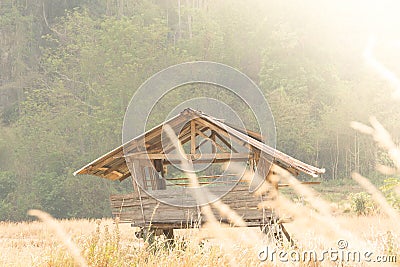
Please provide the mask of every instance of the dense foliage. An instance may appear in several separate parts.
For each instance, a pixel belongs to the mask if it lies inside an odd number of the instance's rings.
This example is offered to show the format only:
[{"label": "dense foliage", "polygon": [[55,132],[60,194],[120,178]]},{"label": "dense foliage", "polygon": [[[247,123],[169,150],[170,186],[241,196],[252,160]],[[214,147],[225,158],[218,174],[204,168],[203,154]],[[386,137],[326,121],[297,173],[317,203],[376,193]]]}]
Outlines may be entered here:
[{"label": "dense foliage", "polygon": [[[27,208],[40,208],[57,217],[94,217],[109,216],[108,193],[129,188],[129,183],[119,184],[88,176],[74,177],[72,171],[120,144],[123,115],[131,97],[140,84],[157,71],[177,63],[196,60],[207,60],[221,62],[237,68],[248,75],[260,85],[271,106],[276,122],[279,149],[304,161],[328,169],[324,179],[347,179],[355,169],[371,175],[377,162],[387,164],[388,156],[374,146],[371,141],[350,129],[349,124],[352,120],[364,121],[373,114],[394,133],[400,128],[399,107],[390,100],[390,87],[364,65],[362,54],[368,40],[368,29],[378,30],[389,41],[397,25],[369,19],[383,10],[377,9],[359,9],[332,2],[320,1],[276,1],[254,0],[250,1],[170,0],[76,0],[72,1],[56,0],[31,1],[3,0],[0,4],[0,174],[0,220],[25,220]],[[396,71],[396,58],[384,53],[377,53],[381,60]],[[390,22],[390,13],[383,17]]]}]

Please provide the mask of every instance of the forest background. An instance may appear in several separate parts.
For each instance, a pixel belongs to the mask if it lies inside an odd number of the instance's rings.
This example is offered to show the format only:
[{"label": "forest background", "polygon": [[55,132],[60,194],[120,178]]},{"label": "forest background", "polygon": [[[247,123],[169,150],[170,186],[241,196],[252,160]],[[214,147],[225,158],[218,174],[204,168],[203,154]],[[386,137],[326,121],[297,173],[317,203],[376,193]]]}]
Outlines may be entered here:
[{"label": "forest background", "polygon": [[45,210],[57,218],[86,217],[110,217],[108,197],[110,193],[127,190],[130,186],[129,181],[119,183],[88,176],[73,177],[72,173],[80,167],[121,144],[121,132],[124,113],[132,95],[147,78],[166,67],[183,62],[201,60],[220,62],[239,69],[259,84],[272,109],[277,129],[277,148],[303,161],[326,169],[325,180],[348,180],[353,170],[381,180],[375,169],[376,164],[392,165],[388,155],[369,138],[350,128],[350,121],[366,122],[371,115],[375,115],[398,142],[400,135],[400,107],[392,99],[393,88],[365,63],[365,51],[371,43],[371,36],[375,36],[374,57],[394,73],[400,73],[400,22],[390,0],[376,5],[374,1],[286,1],[254,0],[249,1],[193,0],[0,0],[0,220],[19,221],[28,219],[27,210],[33,208]]}]

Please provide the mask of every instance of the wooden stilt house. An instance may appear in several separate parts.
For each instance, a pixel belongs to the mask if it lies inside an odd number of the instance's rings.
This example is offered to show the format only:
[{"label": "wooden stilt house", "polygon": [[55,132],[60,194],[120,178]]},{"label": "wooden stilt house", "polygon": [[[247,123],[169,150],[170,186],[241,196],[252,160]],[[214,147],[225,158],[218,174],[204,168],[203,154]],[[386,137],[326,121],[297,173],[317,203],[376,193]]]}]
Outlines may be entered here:
[{"label": "wooden stilt house", "polygon": [[[133,193],[124,195],[114,195],[110,196],[113,216],[119,217],[120,222],[128,222],[135,226],[146,228],[150,225],[152,229],[159,229],[167,232],[174,228],[183,228],[200,226],[204,221],[199,205],[191,195],[188,178],[185,173],[179,171],[179,159],[175,153],[176,147],[163,134],[163,125],[168,124],[175,132],[185,151],[185,157],[191,160],[194,166],[206,164],[207,168],[199,168],[196,172],[200,185],[208,188],[216,198],[220,197],[223,202],[231,207],[246,221],[249,226],[263,226],[270,220],[272,215],[270,211],[258,208],[258,204],[265,199],[267,195],[255,196],[249,189],[249,184],[244,182],[240,175],[226,166],[227,161],[231,165],[240,164],[248,172],[255,172],[264,179],[268,177],[271,166],[277,165],[287,170],[295,176],[302,172],[315,178],[325,170],[311,166],[289,156],[265,144],[260,134],[255,132],[242,129],[193,109],[185,109],[180,114],[148,131],[104,155],[78,170],[74,174],[88,174],[111,180],[123,180],[131,177],[133,186]],[[217,199],[207,199],[211,202]],[[221,217],[222,222],[227,218]]]}]

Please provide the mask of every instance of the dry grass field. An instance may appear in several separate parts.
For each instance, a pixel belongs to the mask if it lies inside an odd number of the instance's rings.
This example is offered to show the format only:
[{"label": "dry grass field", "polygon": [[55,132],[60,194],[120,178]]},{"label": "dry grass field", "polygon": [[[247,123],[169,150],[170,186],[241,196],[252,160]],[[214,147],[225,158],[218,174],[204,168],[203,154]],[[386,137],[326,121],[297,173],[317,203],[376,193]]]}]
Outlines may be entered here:
[{"label": "dry grass field", "polygon": [[[338,248],[337,241],[341,239],[348,241],[348,251],[368,250],[375,255],[399,255],[399,237],[396,231],[397,227],[389,217],[379,213],[372,216],[359,216],[337,212],[328,222],[317,216],[317,211],[309,210],[307,214],[284,225],[295,240],[297,248],[291,248],[288,243],[284,243],[281,248],[276,246],[267,235],[261,233],[258,229],[230,228],[212,225],[200,231],[176,231],[176,241],[172,243],[161,238],[148,242],[142,239],[137,239],[134,234],[135,230],[128,224],[116,224],[112,219],[94,220],[60,220],[56,222],[56,229],[48,222],[38,222],[10,223],[4,222],[0,223],[0,266],[79,266],[79,260],[74,259],[71,252],[65,242],[71,241],[77,246],[84,261],[83,265],[92,266],[272,266],[280,266],[285,264],[278,260],[261,262],[257,257],[259,252],[267,245],[271,248],[282,249],[288,251],[303,251],[314,250],[321,253],[325,250]],[[288,264],[300,266],[336,266],[337,262],[327,260],[322,262],[306,261]],[[374,266],[372,263],[348,261],[341,266]],[[301,210],[307,207],[302,204],[296,203],[293,209]],[[64,240],[58,230],[64,231],[71,240]],[[375,266],[395,266],[397,263],[380,263]]]},{"label": "dry grass field", "polygon": [[[65,230],[73,241],[78,247],[89,266],[199,266],[229,265],[230,259],[222,253],[219,246],[198,244],[192,231],[187,231],[185,235],[188,241],[178,241],[173,244],[169,241],[159,238],[150,244],[142,239],[137,239],[134,234],[135,230],[128,224],[118,224],[118,228],[110,218],[101,220],[59,220],[59,227]],[[58,236],[48,229],[48,224],[36,221],[23,223],[0,223],[0,230],[0,266],[78,266]],[[257,262],[257,257],[252,258],[247,255],[247,259],[241,263],[249,264]]]}]

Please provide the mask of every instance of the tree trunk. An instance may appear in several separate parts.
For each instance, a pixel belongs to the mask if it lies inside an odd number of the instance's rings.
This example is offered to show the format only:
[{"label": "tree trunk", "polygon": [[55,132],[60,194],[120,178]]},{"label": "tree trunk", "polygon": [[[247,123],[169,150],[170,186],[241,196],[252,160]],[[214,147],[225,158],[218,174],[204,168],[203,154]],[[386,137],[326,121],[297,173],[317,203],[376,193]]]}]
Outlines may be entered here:
[{"label": "tree trunk", "polygon": [[[187,16],[188,28],[189,37],[191,40],[192,36],[192,17],[189,10],[189,0],[186,0],[187,12],[188,12]],[[193,6],[192,7],[193,9]]]},{"label": "tree trunk", "polygon": [[181,2],[182,1],[178,0],[178,39],[182,38],[181,37]]}]

